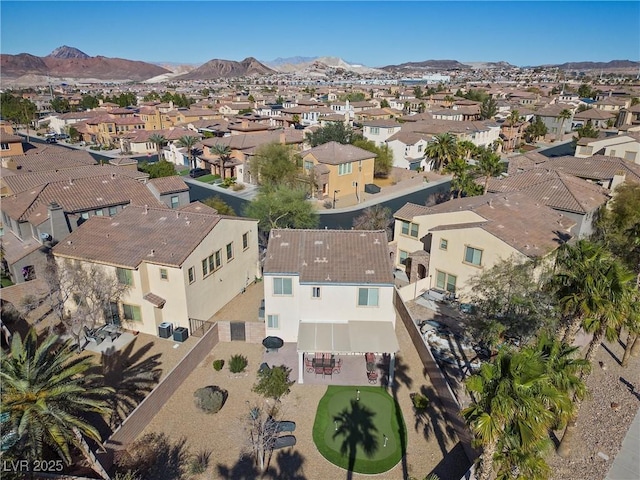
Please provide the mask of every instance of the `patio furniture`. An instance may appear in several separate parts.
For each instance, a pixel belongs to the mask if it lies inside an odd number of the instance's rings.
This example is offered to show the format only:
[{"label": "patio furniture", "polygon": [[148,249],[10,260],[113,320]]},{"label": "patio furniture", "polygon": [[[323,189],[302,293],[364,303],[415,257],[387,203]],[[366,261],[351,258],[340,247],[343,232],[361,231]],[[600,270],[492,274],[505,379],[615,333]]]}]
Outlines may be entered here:
[{"label": "patio furniture", "polygon": [[286,435],[284,436],[280,436],[275,438],[273,445],[274,450],[282,448],[291,447],[296,444],[296,440],[295,436],[291,435]]},{"label": "patio furniture", "polygon": [[333,369],[333,373],[337,374],[340,373],[342,364],[342,359],[338,359],[335,364]]},{"label": "patio furniture", "polygon": [[373,353],[366,353],[365,356],[366,362],[369,363],[375,363],[375,354]]},{"label": "patio furniture", "polygon": [[332,377],[334,367],[330,366],[325,366],[323,370],[324,370],[324,376],[328,376]]},{"label": "patio furniture", "polygon": [[376,372],[369,372],[367,373],[368,381],[370,384],[374,384],[377,383],[378,377],[378,373]]},{"label": "patio furniture", "polygon": [[270,370],[268,363],[264,362],[260,365],[258,372],[258,373],[262,373]]},{"label": "patio furniture", "polygon": [[274,420],[270,416],[266,423],[266,428],[273,431],[275,433],[291,432],[295,431],[296,426],[295,422],[289,421],[278,421]]},{"label": "patio furniture", "polygon": [[113,324],[106,324],[94,331],[105,339],[108,335],[112,342],[120,336],[120,326]]},{"label": "patio furniture", "polygon": [[104,336],[99,334],[99,332],[92,330],[94,329],[89,329],[87,326],[84,326],[84,333],[86,338],[89,342],[93,342],[97,345],[98,345],[104,340]]},{"label": "patio furniture", "polygon": [[313,360],[309,358],[305,357],[305,368],[308,373],[310,373],[314,371],[314,367]]},{"label": "patio furniture", "polygon": [[281,338],[273,336],[269,336],[262,340],[263,345],[267,350],[267,352],[277,352],[279,348],[283,346],[284,342]]},{"label": "patio furniture", "polygon": [[324,376],[324,367],[320,366],[315,366],[314,369],[316,377],[319,374]]}]

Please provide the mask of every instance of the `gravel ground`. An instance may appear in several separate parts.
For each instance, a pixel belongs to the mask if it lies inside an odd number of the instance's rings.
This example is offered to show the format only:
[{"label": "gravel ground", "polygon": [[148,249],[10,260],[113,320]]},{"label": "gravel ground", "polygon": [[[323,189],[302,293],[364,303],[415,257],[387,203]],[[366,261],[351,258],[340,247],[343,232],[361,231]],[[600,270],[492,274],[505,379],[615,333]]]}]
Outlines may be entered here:
[{"label": "gravel ground", "polygon": [[[571,454],[564,459],[552,453],[548,461],[552,469],[552,480],[600,480],[604,479],[620,449],[623,440],[635,415],[640,407],[640,358],[632,358],[627,368],[622,368],[617,360],[622,358],[624,348],[618,343],[606,343],[598,352],[595,364],[587,381],[590,398],[584,401],[579,412],[576,435]],[[621,380],[624,380],[634,387],[634,392]],[[604,454],[609,460],[603,459],[598,453]]]}]

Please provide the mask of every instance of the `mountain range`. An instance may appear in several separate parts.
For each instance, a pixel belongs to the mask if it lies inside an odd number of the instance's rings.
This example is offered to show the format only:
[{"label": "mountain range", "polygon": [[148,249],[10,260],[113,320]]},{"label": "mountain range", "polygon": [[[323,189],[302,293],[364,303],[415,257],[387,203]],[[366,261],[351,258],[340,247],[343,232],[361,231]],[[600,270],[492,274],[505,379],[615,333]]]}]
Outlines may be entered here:
[{"label": "mountain range", "polygon": [[[417,74],[432,71],[492,69],[514,68],[511,64],[504,62],[460,62],[456,60],[428,60],[417,62],[408,62],[376,68],[348,62],[338,57],[290,57],[261,62],[252,57],[239,61],[213,59],[199,66],[166,62],[161,64],[100,56],[90,56],[75,47],[61,46],[44,57],[23,53],[16,55],[0,54],[0,67],[3,85],[33,85],[47,83],[52,80],[72,82],[77,81],[91,82],[120,81],[144,81],[152,83],[173,80],[213,80],[224,78],[281,73],[319,78],[327,78],[337,73],[374,74]],[[540,67],[583,71],[590,70],[611,71],[632,70],[640,68],[640,62],[625,60],[615,60],[608,62],[570,62],[554,65],[544,65]]]}]

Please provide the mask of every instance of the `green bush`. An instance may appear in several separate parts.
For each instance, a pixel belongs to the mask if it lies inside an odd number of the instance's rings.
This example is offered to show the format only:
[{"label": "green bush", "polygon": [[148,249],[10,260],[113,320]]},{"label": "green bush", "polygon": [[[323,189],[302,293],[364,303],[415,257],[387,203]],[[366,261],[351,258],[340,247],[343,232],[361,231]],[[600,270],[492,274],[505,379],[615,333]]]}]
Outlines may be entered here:
[{"label": "green bush", "polygon": [[216,371],[220,371],[223,367],[224,365],[224,360],[220,359],[218,359],[213,361],[213,367]]},{"label": "green bush", "polygon": [[243,371],[248,364],[247,358],[239,354],[232,356],[229,361],[229,368],[232,373],[239,373]]},{"label": "green bush", "polygon": [[424,395],[416,393],[412,394],[411,395],[411,399],[414,407],[418,410],[422,410],[426,409],[429,405],[430,401],[428,397]]},{"label": "green bush", "polygon": [[194,393],[194,397],[196,397],[196,404],[200,409],[209,414],[218,412],[222,407],[226,399],[226,392],[215,386],[209,386],[198,389]]},{"label": "green bush", "polygon": [[208,466],[211,453],[203,450],[194,455],[190,462],[189,466],[189,470],[191,474],[195,475],[204,473]]}]

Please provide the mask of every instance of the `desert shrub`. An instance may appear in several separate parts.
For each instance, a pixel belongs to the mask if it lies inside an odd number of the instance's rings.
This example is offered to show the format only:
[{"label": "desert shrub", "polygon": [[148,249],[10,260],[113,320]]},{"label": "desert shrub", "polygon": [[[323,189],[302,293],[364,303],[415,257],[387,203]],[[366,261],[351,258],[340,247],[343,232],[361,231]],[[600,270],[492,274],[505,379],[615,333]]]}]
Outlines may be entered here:
[{"label": "desert shrub", "polygon": [[233,185],[232,186],[232,190],[235,191],[240,191],[244,189],[245,187],[245,185],[241,183],[237,183]]},{"label": "desert shrub", "polygon": [[128,446],[116,459],[116,468],[124,480],[156,480],[162,478],[183,478],[189,455],[185,445],[187,441],[183,438],[173,443],[165,433],[150,433],[141,437]]},{"label": "desert shrub", "polygon": [[213,361],[213,367],[216,371],[220,371],[223,368],[224,364],[224,360],[222,359],[217,359]]},{"label": "desert shrub", "polygon": [[426,409],[429,405],[430,401],[428,397],[424,395],[416,393],[412,394],[411,395],[411,399],[414,407],[418,410],[422,410]]},{"label": "desert shrub", "polygon": [[229,361],[229,368],[232,373],[238,373],[243,372],[247,365],[248,365],[248,361],[246,357],[239,354],[232,356]]},{"label": "desert shrub", "polygon": [[226,392],[215,386],[209,386],[198,389],[194,392],[194,396],[196,399],[196,404],[200,409],[209,414],[218,412],[222,407],[226,399]]},{"label": "desert shrub", "polygon": [[331,209],[333,206],[333,204],[331,200],[325,200],[323,203],[324,208],[327,209]]},{"label": "desert shrub", "polygon": [[189,465],[189,472],[194,475],[200,474],[206,471],[209,464],[209,460],[211,455],[211,451],[201,450],[195,455],[191,458]]}]

